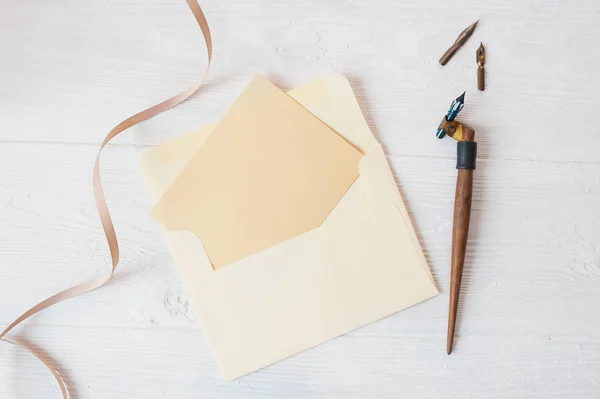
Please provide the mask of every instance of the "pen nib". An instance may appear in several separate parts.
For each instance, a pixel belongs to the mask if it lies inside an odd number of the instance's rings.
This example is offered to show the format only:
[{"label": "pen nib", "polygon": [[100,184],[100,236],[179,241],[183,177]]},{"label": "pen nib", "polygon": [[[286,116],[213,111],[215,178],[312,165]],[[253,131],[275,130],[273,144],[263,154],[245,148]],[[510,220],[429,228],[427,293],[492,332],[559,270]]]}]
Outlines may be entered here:
[{"label": "pen nib", "polygon": [[473,33],[479,21],[479,19],[472,24],[463,30],[459,35],[452,46],[443,54],[439,61],[441,65],[445,65],[451,59],[454,54],[468,39]]},{"label": "pen nib", "polygon": [[477,20],[472,24],[462,31],[456,41],[458,43],[464,43],[473,33],[478,24],[479,20]]},{"label": "pen nib", "polygon": [[479,47],[476,52],[476,58],[477,56],[476,62],[479,64],[483,65],[485,62],[485,49],[482,42],[481,42]]}]

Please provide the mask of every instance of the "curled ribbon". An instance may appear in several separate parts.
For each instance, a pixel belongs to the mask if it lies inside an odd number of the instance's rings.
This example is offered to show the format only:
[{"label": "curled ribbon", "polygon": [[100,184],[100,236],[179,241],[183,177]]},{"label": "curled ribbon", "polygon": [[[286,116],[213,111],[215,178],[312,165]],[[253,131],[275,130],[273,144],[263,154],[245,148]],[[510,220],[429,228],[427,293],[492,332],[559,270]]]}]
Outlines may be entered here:
[{"label": "curled ribbon", "polygon": [[68,393],[64,381],[52,364],[35,351],[22,344],[11,340],[5,337],[14,327],[33,315],[55,304],[99,288],[111,279],[119,263],[119,250],[118,241],[112,220],[109,211],[100,178],[100,156],[105,146],[115,137],[132,126],[149,119],[183,102],[198,90],[203,83],[207,75],[212,57],[212,41],[209,27],[203,12],[196,0],[186,0],[189,7],[202,31],[206,46],[208,58],[207,66],[200,80],[188,87],[178,94],[160,103],[146,109],[126,119],[113,128],[104,139],[96,156],[93,174],[93,188],[97,208],[108,244],[112,260],[112,267],[109,273],[89,280],[58,293],[37,304],[20,316],[0,333],[0,340],[9,343],[26,350],[32,354],[44,364],[57,381],[62,393],[63,399],[68,399]]}]

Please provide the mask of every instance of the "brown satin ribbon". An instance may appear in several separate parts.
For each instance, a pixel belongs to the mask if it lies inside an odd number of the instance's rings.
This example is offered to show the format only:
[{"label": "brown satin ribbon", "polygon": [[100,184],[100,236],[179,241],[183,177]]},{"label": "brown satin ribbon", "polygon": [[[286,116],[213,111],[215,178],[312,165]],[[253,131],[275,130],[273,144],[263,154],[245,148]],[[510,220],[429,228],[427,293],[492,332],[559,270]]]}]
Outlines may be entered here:
[{"label": "brown satin ribbon", "polygon": [[112,220],[109,211],[100,178],[100,156],[105,146],[115,137],[127,129],[137,124],[153,117],[183,102],[199,89],[207,76],[212,56],[212,42],[209,27],[203,12],[196,0],[186,0],[186,1],[202,31],[206,45],[208,58],[207,66],[201,78],[197,83],[193,84],[178,94],[158,104],[144,110],[132,116],[120,123],[111,130],[103,141],[96,157],[93,173],[93,187],[96,204],[109,247],[112,259],[112,267],[110,272],[105,275],[94,278],[58,293],[37,304],[20,316],[0,334],[0,340],[17,346],[28,351],[41,361],[53,375],[61,389],[63,399],[68,399],[68,394],[64,381],[52,365],[34,350],[24,345],[11,340],[5,337],[14,327],[33,315],[55,304],[88,292],[100,287],[111,279],[119,263],[119,252],[118,241]]}]

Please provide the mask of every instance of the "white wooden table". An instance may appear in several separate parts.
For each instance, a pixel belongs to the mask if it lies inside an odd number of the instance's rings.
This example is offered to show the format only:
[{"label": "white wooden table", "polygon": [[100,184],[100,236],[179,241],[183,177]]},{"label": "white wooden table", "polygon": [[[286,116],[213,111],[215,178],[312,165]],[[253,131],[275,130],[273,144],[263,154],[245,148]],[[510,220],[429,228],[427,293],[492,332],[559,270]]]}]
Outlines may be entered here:
[{"label": "white wooden table", "polygon": [[[72,398],[474,398],[600,398],[600,69],[600,3],[594,0],[417,1],[317,0],[207,0],[201,2],[214,34],[215,58],[207,86],[187,103],[131,130],[107,149],[103,158],[103,178],[122,247],[122,263],[113,281],[102,289],[54,307],[26,322],[10,335],[45,352],[66,378]],[[261,72],[286,89],[332,73],[343,73],[350,79],[369,123],[387,151],[442,295],[229,384],[222,383],[214,360],[157,226],[147,215],[151,205],[138,171],[138,157],[144,149],[219,118],[256,72]],[[206,58],[200,33],[183,0],[0,0],[0,328],[4,327],[28,307],[59,290],[109,270],[109,255],[93,202],[91,179],[93,158],[105,133],[120,120],[179,91],[199,76]],[[476,173],[471,236],[466,264],[455,354],[445,355],[451,223],[455,180],[455,143],[435,140],[434,132],[450,101],[467,89],[467,104],[460,118],[477,129],[480,152]],[[28,354],[0,343],[0,397],[5,398],[58,398],[59,391],[49,373]],[[473,37],[445,68],[436,62],[462,29],[480,17],[481,21]],[[487,48],[487,92],[476,91],[475,52],[480,40]]]}]

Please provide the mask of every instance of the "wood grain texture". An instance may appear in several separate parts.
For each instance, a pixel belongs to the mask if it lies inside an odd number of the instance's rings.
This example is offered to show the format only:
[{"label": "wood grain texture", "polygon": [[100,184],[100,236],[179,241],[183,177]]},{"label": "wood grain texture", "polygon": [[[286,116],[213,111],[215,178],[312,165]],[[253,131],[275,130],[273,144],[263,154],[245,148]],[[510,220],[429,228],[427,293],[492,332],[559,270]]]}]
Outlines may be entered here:
[{"label": "wood grain texture", "polygon": [[[597,398],[600,394],[600,144],[596,115],[600,97],[598,55],[588,44],[600,41],[600,3],[590,0],[429,1],[301,0],[274,2],[263,0],[208,0],[202,2],[215,38],[215,62],[206,88],[184,105],[134,128],[107,149],[101,165],[107,196],[121,244],[123,262],[113,282],[100,290],[59,305],[31,319],[11,335],[39,346],[57,363],[76,399],[159,398],[398,398]],[[157,226],[147,215],[151,205],[138,173],[138,157],[145,148],[219,118],[256,72],[264,73],[285,89],[331,73],[343,73],[350,78],[370,125],[384,145],[442,294],[438,297],[229,384],[220,383],[218,371]],[[174,93],[198,76],[204,61],[200,35],[183,1],[143,0],[0,0],[0,291],[0,325],[4,326],[30,305],[59,290],[109,269],[109,256],[93,202],[91,174],[95,152],[106,131],[123,118]],[[455,186],[455,142],[435,140],[434,129],[453,98],[467,89],[467,104],[460,118],[478,131],[478,167],[474,177],[471,227],[465,263],[455,349],[450,358],[445,353],[453,201]],[[29,356],[0,344],[0,398],[50,398],[59,395],[50,376]],[[478,18],[482,19],[470,42],[443,68],[436,61],[462,28]],[[472,47],[483,40],[487,44],[486,92],[476,90]]]},{"label": "wood grain texture", "polygon": [[449,309],[447,339],[447,353],[451,355],[454,340],[457,315],[464,264],[467,249],[467,245],[471,214],[473,187],[473,170],[465,169],[459,169],[457,172],[456,190],[454,204],[452,239],[450,287]]},{"label": "wood grain texture", "polygon": [[[466,124],[460,124],[458,131],[453,134],[453,125],[448,132],[450,136],[457,140],[457,177],[454,203],[452,237],[450,283],[450,292],[446,351],[449,356],[452,352],[455,332],[461,286],[464,264],[467,248],[468,236],[470,225],[473,191],[473,169],[463,169],[465,166],[461,154],[465,150],[461,148],[462,142],[474,143],[475,139],[475,132],[473,128]],[[476,161],[476,147],[475,147],[472,161]],[[475,163],[471,166],[475,169]]]}]

